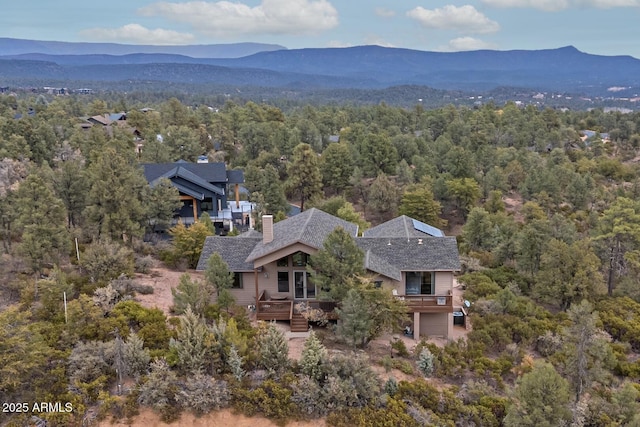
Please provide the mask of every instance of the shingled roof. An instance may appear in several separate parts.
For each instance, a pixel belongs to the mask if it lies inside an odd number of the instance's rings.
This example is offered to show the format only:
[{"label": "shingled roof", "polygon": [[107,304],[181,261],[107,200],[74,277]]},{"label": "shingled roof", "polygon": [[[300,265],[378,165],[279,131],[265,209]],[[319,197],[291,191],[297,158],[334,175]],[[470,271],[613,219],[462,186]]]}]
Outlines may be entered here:
[{"label": "shingled roof", "polygon": [[244,182],[244,177],[242,171],[238,170],[230,171],[226,171],[226,165],[220,162],[208,163],[192,163],[181,161],[182,162],[169,163],[147,164],[143,164],[144,174],[148,181],[151,182],[165,174],[178,166],[198,176],[202,179],[210,183],[228,183],[229,173],[232,178],[232,183],[240,183]]},{"label": "shingled roof", "polygon": [[365,231],[363,234],[364,237],[375,237],[392,238],[401,237],[410,238],[415,237],[419,238],[430,237],[444,237],[444,233],[439,229],[404,215],[402,215]]},{"label": "shingled roof", "polygon": [[[320,249],[328,235],[338,227],[342,227],[351,235],[355,237],[355,242],[364,252],[364,267],[368,270],[401,282],[403,271],[460,271],[459,254],[455,237],[435,237],[415,229],[409,217],[400,217],[380,225],[374,233],[383,235],[370,237],[366,232],[364,237],[356,237],[358,228],[356,224],[348,222],[317,209],[311,209],[298,215],[274,224],[274,240],[264,245],[261,233],[254,231],[247,232],[237,237],[225,237],[213,236],[206,239],[197,270],[206,269],[206,263],[213,252],[218,252],[228,264],[231,271],[252,271],[255,260],[296,243],[301,243],[316,249]],[[386,237],[393,229],[398,233],[394,236]]]},{"label": "shingled roof", "polygon": [[253,263],[245,261],[247,257],[259,242],[261,242],[261,238],[251,237],[240,238],[236,237],[210,236],[206,238],[203,248],[196,270],[205,270],[209,259],[216,251],[228,265],[230,271],[236,272],[253,271]]},{"label": "shingled roof", "polygon": [[357,235],[358,227],[357,225],[334,216],[315,208],[313,208],[296,215],[273,225],[274,236],[273,241],[266,244],[262,242],[258,243],[247,259],[247,262],[252,262],[268,254],[296,243],[302,243],[313,248],[317,249],[321,248],[327,236],[338,227],[342,227],[349,234],[355,237]]},{"label": "shingled roof", "polygon": [[[370,259],[371,265],[369,269],[392,278],[396,277],[395,269],[402,271],[456,271],[460,270],[459,254],[455,237],[425,237],[408,239],[404,238],[376,238],[362,237],[356,239],[356,243],[364,252],[370,251],[387,264],[393,266],[393,271],[381,264],[375,265],[375,259]],[[388,274],[383,271],[388,270]]]}]

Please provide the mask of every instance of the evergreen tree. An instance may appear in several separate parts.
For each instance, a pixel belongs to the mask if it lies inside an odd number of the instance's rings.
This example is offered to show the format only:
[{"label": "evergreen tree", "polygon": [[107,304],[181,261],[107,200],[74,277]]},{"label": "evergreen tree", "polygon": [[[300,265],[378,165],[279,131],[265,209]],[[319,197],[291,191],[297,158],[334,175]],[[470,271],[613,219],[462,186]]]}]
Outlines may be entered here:
[{"label": "evergreen tree", "polygon": [[82,215],[82,211],[85,207],[89,188],[86,177],[86,171],[82,160],[78,159],[76,160],[69,160],[60,162],[58,168],[54,171],[53,181],[55,190],[58,196],[63,202],[66,208],[69,227],[79,225]]},{"label": "evergreen tree", "polygon": [[379,174],[372,183],[368,191],[367,198],[367,205],[377,214],[384,218],[389,218],[395,214],[398,204],[398,196],[396,187],[385,174]]},{"label": "evergreen tree", "polygon": [[421,351],[418,358],[417,363],[418,368],[422,374],[426,377],[428,377],[432,375],[434,371],[434,357],[427,347],[424,347]]},{"label": "evergreen tree", "polygon": [[454,200],[457,206],[462,212],[464,217],[466,218],[471,209],[472,209],[481,195],[481,190],[479,185],[475,179],[471,178],[458,178],[446,181],[447,192],[449,197]]},{"label": "evergreen tree", "polygon": [[291,194],[296,195],[300,198],[301,211],[303,211],[305,201],[321,195],[322,179],[320,171],[318,156],[308,144],[301,143],[294,148],[292,159],[287,168],[288,178],[285,184]]},{"label": "evergreen tree", "polygon": [[515,403],[508,408],[504,423],[505,427],[553,427],[568,424],[571,419],[571,413],[568,407],[570,399],[568,383],[558,374],[552,365],[546,363],[535,366],[532,371],[523,375],[518,381],[515,391]]},{"label": "evergreen tree", "polygon": [[336,301],[341,301],[347,293],[347,279],[354,276],[364,273],[364,253],[356,244],[354,238],[342,228],[338,227],[328,235],[323,244],[323,248],[310,257],[310,264],[307,268],[313,276],[314,283],[320,291],[322,297]]},{"label": "evergreen tree", "polygon": [[171,338],[170,347],[176,352],[178,360],[178,366],[186,373],[193,375],[203,373],[209,352],[208,344],[209,340],[209,331],[203,320],[188,306],[180,320],[180,325],[175,339]]},{"label": "evergreen tree", "polygon": [[611,364],[613,355],[604,334],[598,327],[599,319],[598,313],[594,311],[592,305],[586,300],[571,306],[567,313],[571,324],[562,330],[563,342],[563,347],[561,351],[563,355],[564,374],[570,380],[575,396],[576,402],[590,389],[595,381],[604,381],[608,375],[606,370],[607,364]]},{"label": "evergreen tree", "polygon": [[188,308],[199,316],[204,315],[206,309],[210,302],[212,295],[212,290],[206,286],[199,280],[193,280],[190,275],[185,273],[181,275],[179,283],[177,287],[171,289],[174,304],[172,309],[177,314],[187,313]]},{"label": "evergreen tree", "polygon": [[570,245],[557,239],[552,239],[548,243],[544,252],[541,257],[540,268],[534,289],[534,293],[546,302],[553,303],[565,310],[575,302],[579,302],[583,299],[590,299],[607,292],[604,280],[600,272],[600,261],[590,248],[590,242],[586,240],[580,240]]},{"label": "evergreen tree", "polygon": [[214,289],[218,296],[223,290],[232,288],[234,279],[232,274],[229,270],[227,263],[222,258],[219,253],[216,252],[208,259],[206,268],[204,274],[206,283]]},{"label": "evergreen tree", "polygon": [[16,225],[18,230],[21,234],[21,241],[18,249],[28,262],[31,270],[38,273],[45,263],[58,261],[61,253],[65,253],[69,245],[69,236],[65,226],[67,218],[62,201],[56,197],[50,187],[39,174],[32,173],[20,184],[15,197],[15,208],[17,212]]},{"label": "evergreen tree", "polygon": [[437,227],[441,227],[446,225],[446,221],[440,218],[442,210],[441,204],[435,200],[431,188],[425,183],[408,187],[402,196],[399,208],[398,213]]},{"label": "evergreen tree", "polygon": [[608,292],[612,296],[618,279],[628,275],[635,269],[640,269],[640,203],[627,198],[620,197],[606,210],[598,221],[596,241],[600,248],[600,256],[606,266],[606,276]]},{"label": "evergreen tree", "polygon": [[144,348],[144,342],[137,333],[131,331],[124,345],[124,361],[126,368],[126,374],[137,379],[141,376],[147,373],[151,359],[150,354],[148,349]]},{"label": "evergreen tree", "polygon": [[259,362],[262,367],[268,371],[269,375],[273,376],[277,376],[288,368],[289,364],[288,354],[289,350],[287,340],[282,331],[276,327],[274,323],[270,323],[262,334],[258,336],[259,358]]},{"label": "evergreen tree", "polygon": [[156,359],[151,365],[151,370],[146,379],[140,387],[138,400],[141,404],[150,406],[155,409],[161,411],[166,411],[176,406],[177,401],[176,397],[178,390],[178,381],[175,374],[164,359]]},{"label": "evergreen tree", "polygon": [[326,349],[319,340],[314,332],[312,330],[305,341],[299,365],[300,365],[300,372],[318,383],[322,378],[325,371],[325,364],[328,362]]},{"label": "evergreen tree", "polygon": [[234,344],[232,344],[229,352],[229,356],[227,362],[229,366],[231,373],[237,381],[242,381],[246,374],[246,371],[242,368],[244,361],[244,357],[240,356]]},{"label": "evergreen tree", "polygon": [[336,193],[340,194],[349,184],[349,180],[353,171],[353,161],[350,149],[346,144],[336,143],[330,143],[322,154],[322,161],[321,165],[322,169],[323,181],[325,185],[334,189]]},{"label": "evergreen tree", "polygon": [[99,234],[115,240],[130,239],[135,236],[140,236],[143,230],[142,225],[144,221],[146,207],[143,203],[148,185],[140,169],[132,162],[119,153],[113,148],[107,147],[99,154],[97,159],[89,167],[87,172],[90,184],[87,212],[88,218],[96,225]]},{"label": "evergreen tree", "polygon": [[365,347],[370,336],[370,331],[373,325],[373,320],[369,311],[369,307],[362,295],[357,289],[349,289],[345,297],[342,301],[341,307],[337,309],[340,321],[338,323],[336,330],[337,334],[354,347]]},{"label": "evergreen tree", "polygon": [[171,184],[170,180],[163,178],[151,188],[148,189],[146,201],[147,207],[146,213],[147,217],[147,232],[153,232],[168,229],[175,212],[182,204],[179,197],[179,191]]}]

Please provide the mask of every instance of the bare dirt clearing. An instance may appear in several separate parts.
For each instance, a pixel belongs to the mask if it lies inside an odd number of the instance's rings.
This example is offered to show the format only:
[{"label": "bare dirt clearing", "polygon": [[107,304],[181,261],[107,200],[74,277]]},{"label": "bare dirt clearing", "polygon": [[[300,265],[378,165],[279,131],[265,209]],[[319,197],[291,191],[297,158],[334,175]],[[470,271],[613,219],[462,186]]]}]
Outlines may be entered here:
[{"label": "bare dirt clearing", "polygon": [[144,295],[140,294],[136,295],[136,299],[144,306],[148,308],[159,308],[168,316],[172,315],[170,310],[173,303],[173,298],[171,290],[179,285],[180,277],[184,274],[188,274],[194,279],[204,280],[203,272],[192,270],[188,270],[183,272],[171,270],[165,267],[152,268],[150,274],[136,274],[135,279],[136,283],[143,285],[151,285],[154,289],[153,294]]}]

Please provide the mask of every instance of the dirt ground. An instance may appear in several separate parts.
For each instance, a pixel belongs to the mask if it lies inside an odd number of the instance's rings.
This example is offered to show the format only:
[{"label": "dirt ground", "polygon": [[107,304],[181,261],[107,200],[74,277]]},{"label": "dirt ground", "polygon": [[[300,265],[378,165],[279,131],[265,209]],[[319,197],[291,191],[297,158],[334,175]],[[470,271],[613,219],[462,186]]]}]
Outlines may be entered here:
[{"label": "dirt ground", "polygon": [[189,274],[194,279],[204,280],[203,272],[193,270],[189,270],[182,272],[172,270],[162,267],[152,268],[150,274],[136,274],[135,281],[140,284],[153,286],[154,290],[154,294],[144,295],[140,294],[136,295],[136,300],[140,302],[143,306],[150,308],[160,308],[166,315],[171,316],[170,309],[173,304],[173,297],[170,289],[178,286],[180,278],[183,274]]},{"label": "dirt ground", "polygon": [[[197,417],[189,413],[183,413],[178,420],[170,424],[161,421],[158,415],[148,408],[141,408],[139,415],[129,423],[125,420],[119,421],[112,424],[110,420],[105,420],[96,425],[99,427],[122,427],[126,426],[137,427],[225,427],[275,427],[278,425],[269,420],[261,417],[247,417],[243,415],[234,414],[231,410],[223,410],[210,413],[200,417]],[[326,426],[324,420],[314,420],[302,422],[299,421],[286,423],[288,427],[322,427]]]}]

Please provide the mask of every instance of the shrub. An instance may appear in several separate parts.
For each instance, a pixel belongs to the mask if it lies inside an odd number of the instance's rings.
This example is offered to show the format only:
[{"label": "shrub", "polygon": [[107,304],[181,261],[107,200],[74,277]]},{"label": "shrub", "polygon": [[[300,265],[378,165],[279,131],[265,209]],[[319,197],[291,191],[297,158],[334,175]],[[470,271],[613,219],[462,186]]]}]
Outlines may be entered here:
[{"label": "shrub", "polygon": [[422,374],[426,377],[428,377],[432,375],[434,371],[434,358],[433,354],[429,350],[429,349],[425,347],[421,351],[417,361],[418,368]]},{"label": "shrub", "polygon": [[151,363],[151,371],[147,377],[145,382],[140,386],[138,400],[141,404],[150,406],[156,410],[160,411],[163,417],[169,415],[169,412],[179,412],[174,408],[177,408],[176,396],[177,390],[177,377],[170,369],[166,361],[161,358]]},{"label": "shrub", "polygon": [[267,380],[258,387],[252,390],[248,390],[241,388],[235,388],[233,395],[234,407],[241,412],[248,416],[252,416],[257,413],[261,413],[266,417],[280,422],[284,422],[296,413],[296,407],[292,397],[293,393],[291,389],[272,380]]},{"label": "shrub", "polygon": [[123,274],[130,275],[133,273],[133,253],[127,248],[112,242],[95,242],[88,246],[80,259],[80,265],[90,279],[91,283],[98,282],[105,283],[112,279],[116,278]]},{"label": "shrub", "polygon": [[409,352],[403,340],[401,339],[394,339],[391,343],[391,347],[392,349],[397,351],[398,356],[403,357],[409,357]]},{"label": "shrub", "polygon": [[135,259],[134,270],[138,273],[146,274],[150,273],[151,269],[155,267],[155,260],[149,254],[143,257],[139,257]]},{"label": "shrub", "polygon": [[177,393],[177,401],[183,408],[191,410],[197,415],[201,415],[227,406],[230,399],[230,394],[227,385],[224,381],[217,381],[210,377],[200,374],[194,376],[188,377],[182,390]]}]

